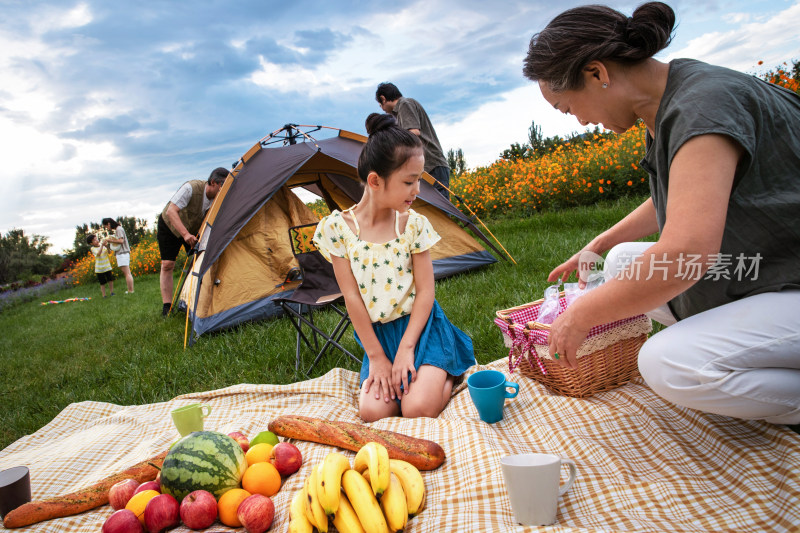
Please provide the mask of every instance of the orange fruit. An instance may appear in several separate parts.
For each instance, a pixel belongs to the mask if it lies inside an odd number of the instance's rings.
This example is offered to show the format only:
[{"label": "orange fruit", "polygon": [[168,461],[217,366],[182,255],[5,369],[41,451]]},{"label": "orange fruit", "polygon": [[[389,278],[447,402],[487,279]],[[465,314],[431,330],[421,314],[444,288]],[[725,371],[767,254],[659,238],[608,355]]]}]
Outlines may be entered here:
[{"label": "orange fruit", "polygon": [[279,490],[281,486],[281,476],[277,469],[269,462],[258,462],[248,467],[246,470],[242,480],[242,485],[244,489],[253,494],[259,494],[270,497],[276,494]]},{"label": "orange fruit", "polygon": [[273,446],[265,441],[249,448],[245,455],[248,466],[261,462],[268,462]]},{"label": "orange fruit", "polygon": [[157,490],[145,490],[132,496],[124,509],[130,510],[135,514],[143,526],[145,525],[144,516],[145,507],[150,500],[160,494]]},{"label": "orange fruit", "polygon": [[224,493],[220,498],[218,504],[218,515],[221,522],[225,525],[232,527],[241,527],[242,523],[238,519],[237,513],[240,503],[251,495],[248,491],[241,489],[235,488]]}]

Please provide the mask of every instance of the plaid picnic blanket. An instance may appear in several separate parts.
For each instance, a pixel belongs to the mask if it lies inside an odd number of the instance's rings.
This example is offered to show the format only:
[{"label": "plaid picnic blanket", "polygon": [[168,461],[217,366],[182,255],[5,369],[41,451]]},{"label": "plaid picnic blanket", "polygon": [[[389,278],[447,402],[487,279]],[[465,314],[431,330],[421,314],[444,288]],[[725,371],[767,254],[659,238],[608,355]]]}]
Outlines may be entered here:
[{"label": "plaid picnic blanket", "polygon": [[[560,499],[556,525],[540,529],[553,532],[614,531],[764,531],[779,532],[800,531],[800,436],[783,427],[704,414],[670,405],[652,393],[641,381],[582,400],[552,395],[541,385],[515,373],[510,380],[520,382],[519,396],[507,401],[504,420],[491,426],[480,421],[464,383],[459,385],[450,404],[438,419],[384,419],[373,426],[439,442],[448,456],[441,468],[423,474],[428,492],[426,509],[408,523],[407,532],[475,531],[480,532],[524,531],[514,523],[500,468],[500,457],[512,453],[539,452],[560,454],[577,462],[578,478],[572,489]],[[127,407],[94,401],[71,404],[46,426],[0,451],[0,469],[21,465],[30,466],[34,500],[73,491],[152,456],[167,448],[178,436],[168,413],[175,407],[200,401],[213,407],[205,428],[227,433],[238,429],[250,437],[267,428],[269,420],[284,413],[357,422],[357,373],[335,368],[322,377],[289,385],[242,385],[181,396],[165,403]],[[275,498],[276,516],[272,531],[286,531],[289,501],[311,470],[332,448],[317,443],[297,442],[305,458],[301,470],[288,478]],[[98,532],[112,508],[105,506],[86,513],[37,524],[21,531]],[[506,358],[470,370],[493,368],[508,373]],[[217,522],[209,531],[229,531]]]}]

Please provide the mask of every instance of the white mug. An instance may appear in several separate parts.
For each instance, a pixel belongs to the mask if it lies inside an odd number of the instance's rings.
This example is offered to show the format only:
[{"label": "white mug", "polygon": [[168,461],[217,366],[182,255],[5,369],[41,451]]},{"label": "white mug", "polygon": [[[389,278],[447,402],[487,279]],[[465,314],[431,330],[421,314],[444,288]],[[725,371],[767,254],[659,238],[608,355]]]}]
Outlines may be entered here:
[{"label": "white mug", "polygon": [[[576,478],[576,466],[574,461],[551,454],[529,453],[530,454],[509,455],[501,458],[501,466],[515,520],[523,526],[541,526],[553,524],[556,518],[559,497],[570,489]],[[561,464],[566,464],[570,471],[569,479],[560,486]]]}]

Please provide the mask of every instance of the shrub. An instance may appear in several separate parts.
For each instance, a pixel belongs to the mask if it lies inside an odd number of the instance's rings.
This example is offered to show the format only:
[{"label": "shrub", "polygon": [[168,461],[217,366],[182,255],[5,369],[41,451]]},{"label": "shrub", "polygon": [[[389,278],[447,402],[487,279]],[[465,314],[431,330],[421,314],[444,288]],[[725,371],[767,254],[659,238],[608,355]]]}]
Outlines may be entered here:
[{"label": "shrub", "polygon": [[331,213],[327,205],[323,199],[318,199],[312,203],[308,203],[307,206],[321,219]]},{"label": "shrub", "polygon": [[23,284],[15,283],[0,289],[0,313],[18,304],[36,300],[41,298],[45,298],[49,295],[67,287],[70,281],[68,278],[52,279],[43,277],[40,283],[29,281]]},{"label": "shrub", "polygon": [[[800,60],[793,60],[791,68],[786,61],[781,65],[773,68],[760,76],[763,79],[769,82],[786,88],[800,95]],[[758,65],[763,65],[763,61],[759,61]]]},{"label": "shrub", "polygon": [[528,214],[539,210],[592,204],[601,199],[613,199],[629,195],[643,196],[649,193],[648,174],[637,166],[644,155],[644,125],[640,123],[623,134],[610,136],[594,134],[591,138],[578,137],[538,157],[515,160],[499,160],[487,167],[481,167],[453,179],[451,188],[477,214],[514,213]]}]

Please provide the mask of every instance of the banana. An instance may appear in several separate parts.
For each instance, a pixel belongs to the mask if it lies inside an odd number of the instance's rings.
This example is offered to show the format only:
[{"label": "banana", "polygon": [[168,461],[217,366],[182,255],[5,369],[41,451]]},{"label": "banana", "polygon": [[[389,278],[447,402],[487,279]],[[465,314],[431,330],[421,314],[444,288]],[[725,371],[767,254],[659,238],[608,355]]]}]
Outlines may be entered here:
[{"label": "banana", "polygon": [[371,487],[374,494],[379,499],[388,486],[390,478],[389,459],[388,452],[384,446],[376,442],[371,441],[360,448],[355,457],[354,468],[358,473],[362,473],[368,469],[370,470]]},{"label": "banana", "polygon": [[327,533],[328,527],[328,518],[323,510],[318,498],[317,489],[317,481],[322,462],[312,469],[310,474],[307,478],[304,485],[304,489],[306,493],[306,503],[305,511],[309,521],[322,533]]},{"label": "banana", "polygon": [[355,470],[350,469],[345,471],[342,477],[342,486],[350,503],[351,503],[362,526],[367,533],[388,533],[389,531],[384,515],[370,486],[364,477]]},{"label": "banana", "polygon": [[390,482],[380,501],[380,505],[383,511],[388,526],[391,533],[398,533],[403,531],[408,520],[408,510],[406,498],[402,485],[398,478],[395,474],[390,473]]},{"label": "banana", "polygon": [[333,452],[327,455],[323,461],[320,475],[317,476],[317,496],[325,514],[332,517],[336,512],[339,505],[341,490],[341,478],[344,471],[350,469],[350,464],[349,460],[344,454]]},{"label": "banana", "polygon": [[311,500],[308,494],[309,475],[305,480],[303,488],[300,490],[301,494],[304,514],[307,521],[311,524],[313,528],[316,528],[316,523],[314,515],[311,508]]},{"label": "banana", "polygon": [[365,533],[364,529],[362,526],[354,509],[347,498],[346,494],[341,494],[339,502],[339,506],[333,519],[333,523],[339,533]]},{"label": "banana", "polygon": [[292,500],[290,508],[290,519],[288,533],[312,533],[313,527],[306,517],[304,509],[304,502],[305,494],[303,489],[299,489],[296,493]]},{"label": "banana", "polygon": [[406,499],[409,518],[413,517],[421,511],[425,493],[424,482],[422,476],[417,468],[406,461],[394,459],[390,459],[390,471],[396,475],[402,485]]}]

